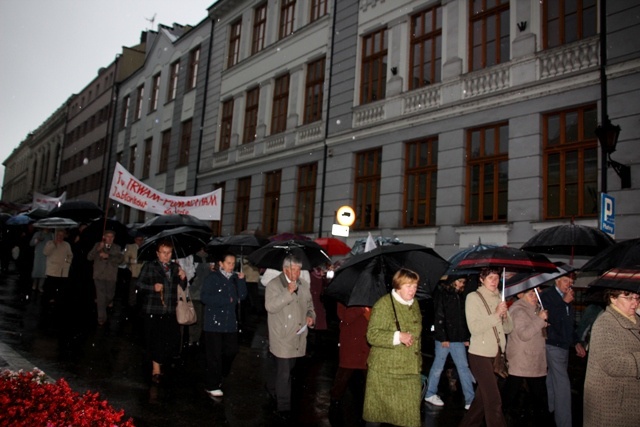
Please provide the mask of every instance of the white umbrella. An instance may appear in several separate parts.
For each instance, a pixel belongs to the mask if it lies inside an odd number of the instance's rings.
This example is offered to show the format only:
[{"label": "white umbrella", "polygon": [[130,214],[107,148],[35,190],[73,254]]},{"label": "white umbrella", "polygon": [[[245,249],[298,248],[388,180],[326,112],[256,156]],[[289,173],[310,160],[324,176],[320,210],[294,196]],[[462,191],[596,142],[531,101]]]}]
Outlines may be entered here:
[{"label": "white umbrella", "polygon": [[43,228],[72,228],[78,226],[77,222],[67,218],[55,217],[49,217],[51,218],[46,218],[39,220],[34,223],[34,227]]}]

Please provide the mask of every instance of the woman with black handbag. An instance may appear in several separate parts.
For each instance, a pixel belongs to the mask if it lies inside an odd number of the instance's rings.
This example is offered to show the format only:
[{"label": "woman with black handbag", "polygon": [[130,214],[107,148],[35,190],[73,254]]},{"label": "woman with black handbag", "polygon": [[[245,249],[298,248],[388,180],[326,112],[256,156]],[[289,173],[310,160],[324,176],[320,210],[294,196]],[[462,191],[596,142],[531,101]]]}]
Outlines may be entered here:
[{"label": "woman with black handbag", "polygon": [[485,420],[487,427],[506,427],[506,422],[502,410],[501,398],[496,375],[494,371],[494,361],[505,351],[506,343],[506,335],[512,331],[513,323],[505,302],[501,298],[498,288],[500,277],[500,271],[492,268],[484,268],[480,271],[479,278],[480,285],[477,291],[469,294],[466,299],[465,312],[468,327],[471,334],[469,350],[469,365],[478,385],[476,391],[475,398],[459,426],[481,426]]}]

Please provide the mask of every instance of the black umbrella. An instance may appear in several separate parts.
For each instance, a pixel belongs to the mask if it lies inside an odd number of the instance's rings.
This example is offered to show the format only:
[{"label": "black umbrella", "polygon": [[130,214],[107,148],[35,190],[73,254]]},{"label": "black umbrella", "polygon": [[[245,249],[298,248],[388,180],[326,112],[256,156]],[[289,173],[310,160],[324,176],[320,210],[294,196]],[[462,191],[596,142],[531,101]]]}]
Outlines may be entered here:
[{"label": "black umbrella", "polygon": [[[376,245],[376,247],[392,245],[398,245],[404,243],[396,238],[378,236],[373,239]],[[361,254],[365,252],[365,248],[367,240],[367,238],[361,238],[356,240],[352,246],[351,253],[353,255]]]},{"label": "black umbrella", "polygon": [[203,221],[193,216],[184,214],[171,214],[165,215],[157,216],[147,221],[137,229],[145,235],[151,236],[162,231],[167,229],[181,227],[185,226],[205,231],[211,234],[211,228]]},{"label": "black umbrella", "polygon": [[640,264],[640,238],[636,238],[616,243],[595,256],[584,265],[580,270],[583,271],[593,271],[599,274],[616,267],[621,268],[630,268]]},{"label": "black umbrella", "polygon": [[114,242],[122,248],[124,249],[127,243],[132,242],[128,228],[122,223],[116,220],[103,218],[95,220],[88,224],[86,228],[80,233],[80,241],[84,247],[91,249],[95,243],[101,241],[105,231],[109,230],[115,232]]},{"label": "black umbrella", "polygon": [[420,277],[416,298],[425,299],[432,293],[443,273],[447,270],[449,263],[432,249],[421,245],[411,244],[397,244],[399,245],[381,246],[368,252],[352,256],[336,270],[334,278],[325,290],[325,294],[334,298],[348,306],[373,306],[377,300],[391,290],[392,280],[393,275],[402,267],[415,271]]},{"label": "black umbrella", "polygon": [[230,252],[241,257],[250,254],[259,248],[269,243],[268,239],[250,234],[240,234],[224,237],[218,237],[212,240],[208,243],[206,248],[207,252],[217,259],[220,259],[226,252]]},{"label": "black umbrella", "polygon": [[41,208],[37,208],[29,211],[25,214],[27,215],[35,220],[36,220],[42,219],[48,217],[50,211]]},{"label": "black umbrella", "polygon": [[477,269],[486,267],[501,268],[518,271],[554,272],[558,269],[545,255],[505,246],[496,247],[468,253],[465,257],[452,267],[456,269]]},{"label": "black umbrella", "polygon": [[625,290],[635,293],[640,293],[640,263],[631,268],[613,268],[607,271],[588,285],[591,288],[605,288]]},{"label": "black umbrella", "polygon": [[521,272],[514,275],[507,279],[505,283],[505,298],[507,298],[517,294],[542,285],[556,279],[556,278],[570,274],[577,270],[577,269],[566,263],[556,263],[558,271],[547,273],[533,273]]},{"label": "black umbrella", "polygon": [[468,255],[473,252],[480,251],[498,247],[495,245],[487,245],[483,244],[479,241],[477,245],[474,245],[460,250],[448,258],[448,262],[451,264],[449,268],[445,274],[449,275],[458,274],[473,274],[478,272],[478,270],[471,269],[465,270],[456,270],[457,264]]},{"label": "black umbrella", "polygon": [[256,250],[248,256],[248,260],[257,267],[281,270],[285,257],[291,254],[302,262],[302,269],[309,270],[313,268],[327,263],[331,263],[331,260],[319,244],[311,240],[292,240],[288,241],[274,241]]},{"label": "black umbrella", "polygon": [[88,222],[103,216],[104,212],[98,205],[93,202],[82,200],[68,200],[63,203],[49,212],[48,217],[53,217],[68,218],[78,222]]},{"label": "black umbrella", "polygon": [[542,230],[535,235],[524,244],[521,248],[528,251],[558,255],[569,255],[572,262],[574,256],[594,256],[610,246],[614,245],[615,241],[607,234],[596,228],[576,224],[572,223],[555,226]]},{"label": "black umbrella", "polygon": [[137,260],[142,261],[152,261],[157,259],[157,246],[159,242],[168,240],[172,243],[173,247],[172,259],[185,258],[196,253],[207,245],[211,234],[202,230],[189,227],[177,227],[157,233],[153,236],[146,238],[138,250]]}]

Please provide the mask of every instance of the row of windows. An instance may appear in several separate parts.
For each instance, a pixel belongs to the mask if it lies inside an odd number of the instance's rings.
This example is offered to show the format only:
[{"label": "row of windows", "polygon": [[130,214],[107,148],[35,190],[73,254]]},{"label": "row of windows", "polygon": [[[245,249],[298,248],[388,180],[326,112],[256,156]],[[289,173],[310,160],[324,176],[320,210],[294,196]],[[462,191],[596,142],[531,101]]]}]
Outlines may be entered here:
[{"label": "row of windows", "polygon": [[[325,66],[325,58],[323,57],[308,64],[305,86],[303,124],[311,123],[322,119],[322,108],[324,88]],[[270,134],[274,135],[286,131],[287,125],[290,83],[290,75],[286,74],[275,78],[272,105],[272,114],[270,124]],[[241,141],[243,144],[255,141],[258,121],[260,88],[255,86],[245,93],[244,124]],[[223,102],[221,109],[220,151],[228,149],[231,144],[234,114],[234,98]]]},{"label": "row of windows", "polygon": [[[101,94],[101,86],[100,79],[96,79],[94,82],[95,93],[92,88],[85,90],[86,94],[84,93],[78,97],[75,97],[74,101],[71,105],[70,112],[70,116],[73,116],[78,113],[87,105]],[[102,85],[102,91],[109,89],[113,86],[113,78],[114,74],[112,70],[106,75],[102,78],[103,87]]]},{"label": "row of windows", "polygon": [[81,123],[69,132],[67,134],[67,138],[66,143],[67,147],[71,145],[92,131],[98,126],[103,123],[108,121],[109,117],[109,106],[107,105]]},{"label": "row of windows", "polygon": [[[188,165],[189,160],[192,132],[192,119],[188,119],[182,123],[180,131],[180,140],[177,167],[182,167]],[[172,133],[172,129],[168,129],[162,132],[157,173],[166,173],[169,167],[169,153],[171,145]],[[144,154],[143,157],[141,178],[145,179],[149,178],[151,170],[151,163],[153,152],[153,138],[149,137],[143,143]],[[129,147],[128,170],[135,174],[138,155],[138,145]],[[125,153],[119,152],[117,161],[123,163],[122,157]]]},{"label": "row of windows", "polygon": [[[597,124],[597,106],[591,105],[543,115],[543,207],[545,219],[576,217],[594,217],[597,213],[597,142],[593,132]],[[466,199],[465,208],[466,224],[507,222],[508,184],[508,151],[509,123],[502,122],[466,130]],[[404,173],[403,228],[435,225],[438,137],[427,137],[405,143]],[[382,147],[355,153],[354,190],[353,206],[356,213],[355,229],[374,229],[379,227]],[[317,175],[317,163],[298,166],[294,231],[301,233],[313,232]],[[268,235],[277,233],[281,175],[281,170],[265,173],[261,230]],[[251,198],[251,177],[239,178],[235,206],[235,233],[248,229],[248,215]]]},{"label": "row of windows", "polygon": [[[506,62],[510,60],[510,0],[469,0],[468,45],[468,57],[469,71],[475,71]],[[408,82],[410,90],[441,82],[442,52],[442,7],[437,5],[411,16],[410,22]],[[575,1],[571,0],[541,1],[543,18],[542,32],[543,48],[551,48],[595,35],[597,30],[596,0]],[[363,104],[385,98],[387,75],[388,51],[388,28],[382,28],[363,36],[361,56],[360,103]],[[392,72],[397,72],[397,67],[393,67]]]},{"label": "row of windows", "polygon": [[97,172],[78,180],[73,182],[66,186],[62,191],[67,191],[67,197],[71,199],[84,194],[91,191],[96,191],[100,189],[101,181],[103,175],[101,170]]},{"label": "row of windows", "polygon": [[90,160],[96,159],[104,154],[105,138],[101,138],[101,139],[87,147],[75,153],[70,157],[62,161],[62,174],[66,174],[83,166],[85,159]]},{"label": "row of windows", "polygon": [[[268,15],[267,1],[265,1],[254,8],[252,19],[251,46],[251,56],[263,50],[266,46],[266,38],[267,20],[271,19]],[[282,39],[292,34],[295,28],[296,4],[296,0],[280,0],[278,28],[278,40]],[[240,62],[241,56],[242,18],[239,18],[229,26],[229,40],[226,65],[228,69]],[[310,0],[309,22],[313,22],[327,14],[328,8],[328,0]]]},{"label": "row of windows", "polygon": [[[141,120],[145,93],[144,83],[136,88],[136,96],[132,99],[131,95],[125,96],[122,101],[122,106],[120,120],[120,129],[127,128],[131,119],[134,121]],[[187,72],[187,82],[186,91],[196,88],[201,51],[200,45],[189,52],[189,60]],[[167,88],[166,102],[171,102],[178,96],[178,84],[181,68],[181,61],[177,60],[170,64],[169,69],[169,80]],[[161,71],[151,77],[151,87],[148,100],[147,114],[154,112],[158,109],[158,105],[160,97],[161,79]],[[133,117],[130,116],[133,112]]]}]

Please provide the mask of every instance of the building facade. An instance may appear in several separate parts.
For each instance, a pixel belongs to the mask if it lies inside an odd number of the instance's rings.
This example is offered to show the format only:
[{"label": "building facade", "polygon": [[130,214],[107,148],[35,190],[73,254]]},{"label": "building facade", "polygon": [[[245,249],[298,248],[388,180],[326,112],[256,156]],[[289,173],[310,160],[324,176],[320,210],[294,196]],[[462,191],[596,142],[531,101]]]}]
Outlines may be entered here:
[{"label": "building facade", "polygon": [[[335,212],[341,205],[353,205],[357,219],[349,240],[364,236],[368,232],[393,234],[401,240],[436,247],[443,255],[478,242],[519,246],[540,229],[569,221],[597,227],[602,156],[594,130],[602,122],[599,2],[584,2],[577,10],[561,7],[566,2],[452,0],[448,1],[274,1],[216,2],[209,11],[216,23],[210,80],[200,182],[224,186],[223,235],[256,228],[268,234],[285,231],[329,235]],[[622,189],[614,170],[607,168],[608,192],[616,198],[616,238],[637,237],[640,230],[637,176],[639,156],[633,146],[638,136],[633,124],[639,118],[640,104],[629,95],[640,88],[638,49],[622,40],[635,40],[640,33],[640,23],[626,18],[638,7],[623,1],[607,6],[607,57],[608,117],[622,128],[615,157],[631,167],[631,188]],[[325,57],[321,115],[317,122],[306,120],[316,61]]]},{"label": "building facade", "polygon": [[33,132],[29,134],[3,163],[5,167],[2,193],[3,200],[27,207],[31,205],[34,193],[38,192],[44,194],[56,194],[59,190],[61,161],[63,150],[68,109],[73,97],[64,103],[43,123]]},{"label": "building facade", "polygon": [[[163,26],[148,35],[143,66],[119,83],[110,152],[101,185],[106,193],[116,161],[149,185],[168,194],[191,195],[223,189],[222,217],[214,231],[223,236],[256,229],[268,235],[283,232],[328,236],[339,206],[352,205],[357,216],[347,243],[371,233],[396,236],[403,241],[431,246],[444,256],[478,242],[519,246],[541,229],[567,222],[598,226],[602,185],[615,200],[615,237],[621,240],[640,236],[638,127],[640,78],[640,6],[630,1],[584,2],[520,0],[218,0],[209,9],[209,16],[195,27]],[[622,128],[612,164],[604,154],[594,130],[610,122]],[[116,205],[116,213],[125,222],[143,221],[147,214]],[[618,178],[619,164],[629,168],[629,182]]]},{"label": "building facade", "polygon": [[[175,24],[171,27],[160,25],[157,32],[149,33],[144,64],[119,86],[114,139],[112,149],[115,154],[108,166],[109,186],[116,161],[144,182],[162,192],[178,195],[191,195],[195,192],[197,177],[197,162],[202,135],[200,131],[202,121],[208,54],[210,48],[211,22],[206,19],[194,27]],[[116,214],[125,222],[144,222],[147,213],[124,206],[116,206]]]},{"label": "building facade", "polygon": [[145,41],[146,33],[142,33],[141,43],[136,46],[123,48],[122,52],[106,67],[100,69],[97,76],[71,100],[67,119],[66,136],[62,159],[62,171],[59,186],[63,191],[67,191],[67,198],[91,201],[101,206],[106,205],[105,189],[108,185],[107,180],[108,175],[104,173],[110,159],[110,150],[115,119],[116,97],[119,84],[142,65],[145,55]]}]

